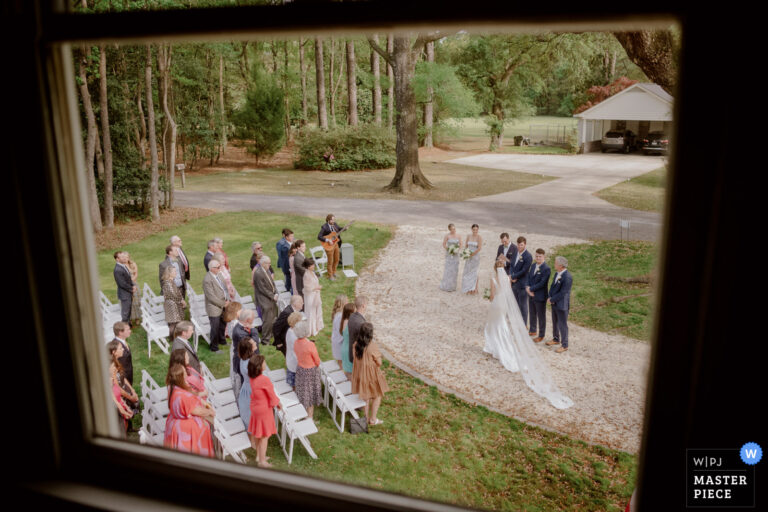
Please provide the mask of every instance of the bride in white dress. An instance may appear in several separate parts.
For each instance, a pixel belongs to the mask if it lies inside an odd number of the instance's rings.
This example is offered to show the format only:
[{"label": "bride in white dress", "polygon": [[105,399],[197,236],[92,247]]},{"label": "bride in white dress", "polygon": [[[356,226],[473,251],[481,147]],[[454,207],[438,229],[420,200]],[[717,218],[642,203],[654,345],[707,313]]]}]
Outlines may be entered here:
[{"label": "bride in white dress", "polygon": [[504,261],[497,261],[495,265],[495,274],[491,282],[492,300],[484,332],[485,338],[484,351],[496,357],[506,369],[512,372],[520,371],[526,384],[535,392],[548,400],[555,408],[564,409],[573,405],[573,401],[559,391],[549,375],[549,370],[537,351],[537,347],[532,343],[518,306],[512,294],[508,276],[504,270]]}]

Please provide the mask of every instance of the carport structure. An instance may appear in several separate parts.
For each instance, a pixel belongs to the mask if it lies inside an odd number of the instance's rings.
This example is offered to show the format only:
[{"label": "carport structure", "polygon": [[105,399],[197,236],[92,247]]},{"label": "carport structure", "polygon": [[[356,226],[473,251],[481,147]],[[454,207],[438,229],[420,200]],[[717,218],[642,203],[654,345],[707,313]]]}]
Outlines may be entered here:
[{"label": "carport structure", "polygon": [[653,83],[636,83],[583,112],[574,115],[578,120],[578,142],[581,153],[600,151],[602,135],[611,130],[632,130],[641,140],[651,131],[664,131],[671,134],[673,116],[673,97],[660,86]]}]

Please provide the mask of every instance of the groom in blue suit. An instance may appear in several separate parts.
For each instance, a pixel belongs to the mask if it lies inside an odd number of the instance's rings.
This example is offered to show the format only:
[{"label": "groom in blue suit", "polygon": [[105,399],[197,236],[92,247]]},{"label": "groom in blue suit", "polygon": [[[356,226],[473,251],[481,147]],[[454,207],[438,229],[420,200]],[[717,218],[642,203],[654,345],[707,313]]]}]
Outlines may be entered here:
[{"label": "groom in blue suit", "polygon": [[535,263],[532,264],[528,275],[528,285],[526,289],[529,296],[529,304],[530,326],[529,335],[536,336],[533,341],[537,343],[541,342],[545,336],[546,328],[546,304],[548,293],[547,287],[551,271],[545,260],[545,250],[540,248],[535,251]]},{"label": "groom in blue suit", "polygon": [[557,354],[568,350],[568,331],[567,320],[570,304],[570,294],[572,286],[572,277],[567,268],[568,263],[566,258],[559,256],[555,260],[555,269],[556,273],[549,291],[548,303],[552,304],[553,336],[553,340],[546,342],[546,345],[554,345],[561,344],[561,347],[556,350]]},{"label": "groom in blue suit", "polygon": [[513,294],[516,298],[524,323],[528,318],[528,308],[529,298],[526,289],[528,282],[528,274],[533,260],[531,255],[526,249],[527,240],[520,235],[517,240],[517,252],[510,255],[510,262],[509,271]]}]

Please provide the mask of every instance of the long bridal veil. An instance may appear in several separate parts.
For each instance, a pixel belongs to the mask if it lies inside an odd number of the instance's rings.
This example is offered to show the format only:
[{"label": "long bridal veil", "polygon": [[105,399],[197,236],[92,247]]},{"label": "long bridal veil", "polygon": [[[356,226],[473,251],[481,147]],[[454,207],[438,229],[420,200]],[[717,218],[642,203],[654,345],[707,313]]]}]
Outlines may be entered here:
[{"label": "long bridal veil", "polygon": [[558,390],[551,377],[535,346],[530,340],[526,326],[508,283],[508,277],[503,268],[498,268],[496,278],[496,292],[485,328],[486,345],[485,350],[500,360],[503,366],[510,371],[520,371],[526,384],[536,393],[545,398],[556,408],[563,409],[573,406],[573,401]]}]

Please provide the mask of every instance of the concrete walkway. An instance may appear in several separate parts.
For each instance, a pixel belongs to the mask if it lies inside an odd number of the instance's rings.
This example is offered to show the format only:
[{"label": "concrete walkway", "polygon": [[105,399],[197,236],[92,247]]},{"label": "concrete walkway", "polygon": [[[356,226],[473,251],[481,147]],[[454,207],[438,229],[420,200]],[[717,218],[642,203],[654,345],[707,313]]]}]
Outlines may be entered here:
[{"label": "concrete walkway", "polygon": [[454,203],[433,201],[348,199],[223,193],[219,192],[195,192],[176,189],[176,204],[180,206],[207,208],[223,211],[264,211],[323,217],[330,212],[343,219],[357,219],[386,224],[445,227],[450,222],[455,223],[462,233],[474,222],[482,226],[505,226],[511,231],[515,231],[589,239],[619,239],[619,219],[631,220],[630,239],[655,241],[659,238],[662,218],[658,213],[644,212],[612,206],[551,206],[544,204],[536,204],[509,202],[477,202],[467,201]]},{"label": "concrete walkway", "polygon": [[609,153],[592,153],[581,155],[556,155],[500,154],[490,153],[465,157],[447,161],[451,163],[539,174],[560,178],[520,190],[470,199],[469,202],[492,203],[508,202],[514,204],[519,204],[582,207],[619,208],[593,195],[595,192],[658,168],[664,165],[664,159],[652,155]]}]

